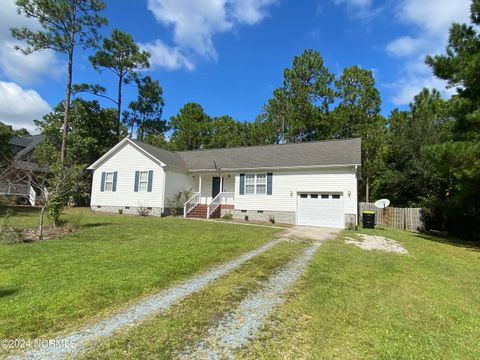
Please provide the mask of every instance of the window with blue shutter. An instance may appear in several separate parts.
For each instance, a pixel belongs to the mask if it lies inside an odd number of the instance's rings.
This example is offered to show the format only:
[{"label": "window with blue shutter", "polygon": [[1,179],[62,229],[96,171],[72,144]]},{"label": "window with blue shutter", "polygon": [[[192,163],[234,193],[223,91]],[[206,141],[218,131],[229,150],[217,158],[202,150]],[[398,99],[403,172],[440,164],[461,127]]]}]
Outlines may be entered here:
[{"label": "window with blue shutter", "polygon": [[117,172],[102,172],[101,181],[101,186],[100,191],[103,192],[112,192],[116,191]]},{"label": "window with blue shutter", "polygon": [[267,195],[272,195],[272,182],[273,174],[271,173],[267,173]]},{"label": "window with blue shutter", "polygon": [[152,192],[153,186],[153,170],[143,170],[141,171],[136,171],[135,174],[135,178],[134,191],[137,192]]},{"label": "window with blue shutter", "polygon": [[105,180],[106,174],[107,173],[103,172],[101,174],[101,182],[100,191],[103,192],[105,191]]},{"label": "window with blue shutter", "polygon": [[252,173],[247,174],[240,174],[240,195],[272,195],[272,181],[273,173],[257,173],[259,174]]},{"label": "window with blue shutter", "polygon": [[148,173],[148,183],[147,190],[148,192],[152,192],[153,180],[153,170],[150,170]]},{"label": "window with blue shutter", "polygon": [[116,192],[117,185],[117,181],[118,173],[116,170],[113,174],[113,181],[112,188],[112,192]]},{"label": "window with blue shutter", "polygon": [[139,179],[140,173],[139,171],[135,171],[135,177],[134,188],[134,192],[138,192],[139,188]]},{"label": "window with blue shutter", "polygon": [[239,193],[240,195],[244,195],[245,179],[245,174],[240,174],[240,184]]}]

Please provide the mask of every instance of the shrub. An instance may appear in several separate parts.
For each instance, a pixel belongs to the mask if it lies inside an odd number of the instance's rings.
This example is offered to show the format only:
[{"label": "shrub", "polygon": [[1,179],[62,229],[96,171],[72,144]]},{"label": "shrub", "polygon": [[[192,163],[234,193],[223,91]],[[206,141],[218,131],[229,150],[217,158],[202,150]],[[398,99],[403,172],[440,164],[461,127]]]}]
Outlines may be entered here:
[{"label": "shrub", "polygon": [[65,207],[65,200],[63,197],[59,196],[50,196],[48,200],[47,213],[48,218],[51,223],[55,226],[56,226],[61,223],[60,222],[60,217],[62,214]]},{"label": "shrub", "polygon": [[275,224],[275,219],[273,215],[270,215],[269,217],[269,221],[271,224]]},{"label": "shrub", "polygon": [[118,209],[118,214],[121,214],[119,215],[123,214],[123,209]]},{"label": "shrub", "polygon": [[137,210],[138,215],[141,216],[145,217],[150,215],[150,211],[149,209],[145,207],[140,205]]},{"label": "shrub", "polygon": [[4,219],[3,223],[0,229],[1,231],[0,238],[3,243],[10,244],[20,243],[23,242],[23,237],[21,231],[13,227],[10,223],[10,218],[14,213],[12,209],[7,209],[3,215]]},{"label": "shrub", "polygon": [[227,220],[232,220],[233,218],[233,216],[231,212],[227,212],[223,214],[222,219]]},{"label": "shrub", "polygon": [[12,244],[21,243],[23,242],[23,238],[22,233],[21,231],[11,226],[7,226],[3,225],[1,229],[2,234],[1,235],[1,239],[3,243],[8,244]]},{"label": "shrub", "polygon": [[177,216],[179,212],[179,209],[183,208],[184,203],[190,199],[192,195],[192,190],[190,189],[191,190],[181,191],[179,192],[169,199],[168,202],[170,213],[173,216]]},{"label": "shrub", "polygon": [[247,215],[245,215],[244,219],[246,220],[244,221],[249,221],[249,216]]}]

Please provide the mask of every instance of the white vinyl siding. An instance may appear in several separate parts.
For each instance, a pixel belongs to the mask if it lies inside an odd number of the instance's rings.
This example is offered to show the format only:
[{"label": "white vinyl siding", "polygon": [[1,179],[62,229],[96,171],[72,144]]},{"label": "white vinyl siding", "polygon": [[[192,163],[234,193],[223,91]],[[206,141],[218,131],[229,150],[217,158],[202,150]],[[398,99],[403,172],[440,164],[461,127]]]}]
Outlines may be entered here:
[{"label": "white vinyl siding", "polygon": [[165,183],[165,202],[164,207],[166,208],[170,207],[169,203],[173,200],[173,197],[181,191],[193,190],[191,192],[198,192],[198,185],[194,185],[194,180],[192,175],[173,170],[167,170],[165,174],[166,174]]},{"label": "white vinyl siding", "polygon": [[[91,207],[99,206],[136,207],[140,206],[149,207],[162,208],[164,195],[163,187],[165,174],[162,167],[128,142],[108,159],[97,167],[93,174]],[[153,185],[152,192],[135,192],[135,172],[140,169],[146,170],[148,169],[153,170]],[[107,191],[101,192],[101,182],[102,172],[108,173],[112,173],[117,170],[117,183],[116,192],[111,192]],[[148,180],[148,170],[147,172],[147,182]]]},{"label": "white vinyl siding", "polygon": [[348,166],[344,167],[337,167],[313,169],[291,170],[272,171],[273,175],[272,188],[272,195],[268,196],[244,195],[239,195],[240,185],[240,173],[236,173],[235,192],[235,209],[240,210],[290,211],[288,212],[295,212],[297,207],[297,195],[303,192],[307,193],[328,194],[342,194],[343,207],[345,214],[357,214],[357,179],[354,166]]}]

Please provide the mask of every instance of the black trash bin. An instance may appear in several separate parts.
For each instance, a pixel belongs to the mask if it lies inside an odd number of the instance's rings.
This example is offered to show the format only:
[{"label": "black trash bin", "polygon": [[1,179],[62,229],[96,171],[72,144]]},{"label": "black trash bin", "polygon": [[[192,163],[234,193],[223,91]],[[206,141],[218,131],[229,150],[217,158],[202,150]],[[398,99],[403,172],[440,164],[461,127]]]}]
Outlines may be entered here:
[{"label": "black trash bin", "polygon": [[362,214],[363,224],[363,228],[374,229],[375,225],[375,211],[363,211]]}]

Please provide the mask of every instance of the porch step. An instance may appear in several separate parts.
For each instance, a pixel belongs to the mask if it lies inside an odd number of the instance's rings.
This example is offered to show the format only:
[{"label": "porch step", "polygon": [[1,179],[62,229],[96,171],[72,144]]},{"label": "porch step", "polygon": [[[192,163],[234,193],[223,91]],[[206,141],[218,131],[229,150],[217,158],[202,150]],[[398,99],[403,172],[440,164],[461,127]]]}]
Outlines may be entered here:
[{"label": "porch step", "polygon": [[[207,213],[208,205],[204,204],[199,204],[192,210],[187,214],[187,217],[194,218],[207,218]],[[221,212],[221,207],[220,205],[210,217],[211,218],[220,218]]]}]

